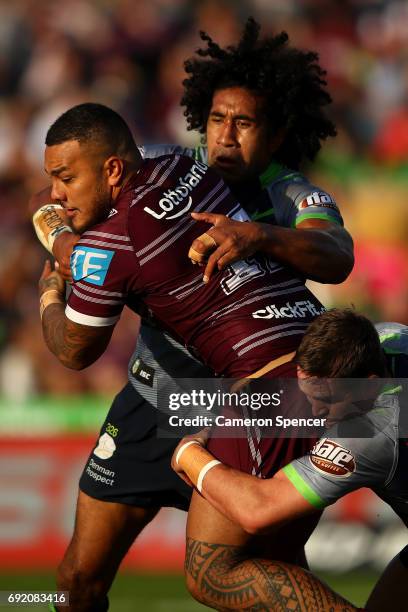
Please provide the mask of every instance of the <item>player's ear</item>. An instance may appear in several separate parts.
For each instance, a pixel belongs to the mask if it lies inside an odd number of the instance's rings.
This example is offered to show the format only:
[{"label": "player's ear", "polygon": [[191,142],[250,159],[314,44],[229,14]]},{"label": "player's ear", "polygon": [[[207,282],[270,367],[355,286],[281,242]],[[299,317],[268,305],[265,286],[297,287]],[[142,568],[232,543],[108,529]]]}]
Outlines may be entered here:
[{"label": "player's ear", "polygon": [[298,364],[297,366],[297,378],[300,379],[304,379],[312,377],[304,371]]},{"label": "player's ear", "polygon": [[113,187],[117,186],[123,178],[124,166],[124,161],[118,157],[114,156],[110,156],[104,163],[104,171],[106,174],[109,185]]}]

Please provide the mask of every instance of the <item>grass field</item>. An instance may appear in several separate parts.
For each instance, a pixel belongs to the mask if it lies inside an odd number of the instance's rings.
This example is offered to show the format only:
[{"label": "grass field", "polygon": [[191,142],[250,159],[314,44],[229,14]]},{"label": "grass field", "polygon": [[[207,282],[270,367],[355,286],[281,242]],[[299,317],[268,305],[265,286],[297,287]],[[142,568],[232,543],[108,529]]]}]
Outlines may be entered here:
[{"label": "grass field", "polygon": [[[179,575],[151,575],[127,573],[121,573],[117,578],[110,594],[110,611],[115,612],[198,612],[208,609],[193,601],[184,587],[183,577]],[[334,575],[326,575],[320,576],[325,580],[336,590],[356,604],[363,605],[376,577],[372,573],[361,571],[342,576]],[[47,574],[1,574],[0,579],[0,591],[27,591],[32,590],[39,591],[54,591],[53,575]],[[19,610],[33,610],[33,606],[18,606]],[[48,608],[41,606],[34,606],[38,609],[45,610]],[[10,608],[0,606],[1,611]]]}]

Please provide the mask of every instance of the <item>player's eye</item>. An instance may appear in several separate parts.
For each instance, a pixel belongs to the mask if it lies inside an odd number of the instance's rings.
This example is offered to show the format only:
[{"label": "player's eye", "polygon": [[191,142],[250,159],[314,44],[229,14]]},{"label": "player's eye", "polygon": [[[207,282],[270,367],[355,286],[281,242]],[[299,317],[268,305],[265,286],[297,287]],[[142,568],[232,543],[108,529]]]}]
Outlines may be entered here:
[{"label": "player's eye", "polygon": [[250,127],[251,125],[251,123],[246,121],[240,120],[238,121],[237,122],[237,126],[245,129]]},{"label": "player's eye", "polygon": [[73,177],[61,177],[61,180],[63,183],[67,183],[71,182]]}]

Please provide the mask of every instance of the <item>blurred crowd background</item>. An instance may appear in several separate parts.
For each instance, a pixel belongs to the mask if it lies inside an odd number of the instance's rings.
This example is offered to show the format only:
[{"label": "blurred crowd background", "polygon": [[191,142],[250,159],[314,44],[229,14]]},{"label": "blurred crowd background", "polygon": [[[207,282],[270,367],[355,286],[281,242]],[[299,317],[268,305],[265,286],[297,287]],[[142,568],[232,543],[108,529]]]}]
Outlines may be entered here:
[{"label": "blurred crowd background", "polygon": [[[136,316],[126,312],[118,325],[107,353],[83,373],[65,370],[49,352],[42,339],[38,309],[37,284],[47,254],[35,237],[27,207],[29,196],[48,184],[43,169],[44,137],[49,126],[64,110],[80,102],[95,101],[110,105],[126,117],[139,143],[179,143],[193,147],[201,141],[196,133],[187,132],[179,102],[182,94],[183,62],[201,45],[198,32],[203,29],[222,45],[236,42],[249,15],[261,22],[263,35],[286,30],[293,45],[319,52],[322,66],[328,71],[328,86],[334,102],[330,111],[339,131],[336,138],[326,142],[316,162],[304,169],[311,179],[334,196],[355,242],[356,265],[348,281],[337,287],[313,286],[326,305],[353,305],[376,320],[408,321],[408,0],[58,0],[0,0],[0,211],[0,428],[2,439],[0,451],[0,569],[27,571],[56,567],[71,534],[78,477],[112,398],[126,380],[128,359],[134,347],[138,324]],[[363,489],[330,508],[309,545],[308,554],[314,568],[348,573],[343,593],[363,604],[369,585],[363,586],[354,568],[368,567],[377,571],[402,547],[407,531],[391,511]],[[174,511],[163,512],[129,553],[125,568],[167,570],[182,569],[185,516]],[[138,590],[132,585],[128,607],[116,608],[133,611]],[[157,582],[156,593],[168,595],[168,586]],[[27,589],[39,588],[37,583],[27,583]],[[194,609],[189,599],[183,609]],[[11,587],[8,577],[2,588]],[[361,595],[352,589],[358,583]]]},{"label": "blurred crowd background", "polygon": [[328,82],[333,101],[331,112],[338,128],[338,137],[325,144],[317,162],[305,170],[317,184],[334,195],[356,244],[356,267],[350,279],[340,287],[322,289],[326,305],[354,305],[376,320],[397,320],[408,324],[408,248],[408,3],[404,0],[61,0],[54,2],[43,0],[0,0],[0,187],[2,256],[0,260],[0,394],[15,405],[36,393],[58,394],[92,392],[112,393],[118,390],[126,377],[126,365],[136,336],[137,322],[135,316],[125,316],[106,355],[87,371],[74,374],[62,368],[44,346],[39,325],[37,283],[46,254],[35,238],[26,206],[30,195],[47,184],[42,166],[45,131],[58,115],[74,104],[89,101],[103,102],[123,114],[131,126],[139,143],[167,142],[198,145],[199,135],[187,131],[179,102],[182,94],[183,62],[200,44],[198,30],[206,30],[218,43],[229,44],[238,39],[247,16],[253,15],[262,25],[263,34],[286,30],[293,45],[318,51],[322,66],[328,71]]}]

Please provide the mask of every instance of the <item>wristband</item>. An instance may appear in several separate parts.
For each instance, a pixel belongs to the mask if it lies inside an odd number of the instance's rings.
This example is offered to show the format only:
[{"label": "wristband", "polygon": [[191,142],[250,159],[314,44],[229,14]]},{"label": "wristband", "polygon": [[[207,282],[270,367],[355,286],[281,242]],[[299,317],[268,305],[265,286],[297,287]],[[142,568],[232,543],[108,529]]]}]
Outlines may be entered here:
[{"label": "wristband", "polygon": [[64,223],[64,208],[59,204],[47,204],[34,213],[32,221],[38,238],[45,248],[51,253],[56,238],[62,233],[67,231],[72,233],[72,229]]},{"label": "wristband", "polygon": [[197,440],[192,440],[187,442],[182,445],[177,453],[176,458],[176,463],[179,464],[179,459],[180,461],[181,456],[186,449],[190,446],[194,444],[202,446],[200,442]]},{"label": "wristband", "polygon": [[59,290],[53,289],[49,289],[42,294],[40,298],[40,316],[42,320],[44,310],[51,304],[56,303],[65,304],[65,301],[61,294]]},{"label": "wristband", "polygon": [[214,459],[205,465],[201,470],[198,477],[197,482],[197,488],[200,493],[202,492],[202,485],[204,478],[208,472],[210,470],[217,465],[221,464],[222,463],[218,460]]},{"label": "wristband", "polygon": [[176,462],[183,470],[197,489],[201,492],[203,480],[206,474],[211,468],[220,463],[222,463],[215,459],[196,439],[185,443],[179,450],[176,456]]}]

